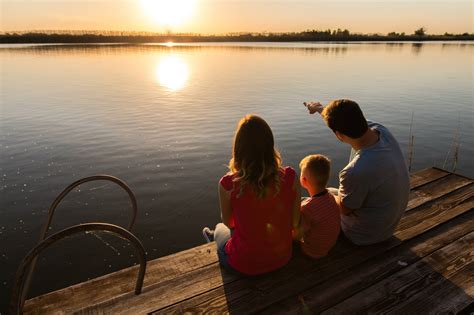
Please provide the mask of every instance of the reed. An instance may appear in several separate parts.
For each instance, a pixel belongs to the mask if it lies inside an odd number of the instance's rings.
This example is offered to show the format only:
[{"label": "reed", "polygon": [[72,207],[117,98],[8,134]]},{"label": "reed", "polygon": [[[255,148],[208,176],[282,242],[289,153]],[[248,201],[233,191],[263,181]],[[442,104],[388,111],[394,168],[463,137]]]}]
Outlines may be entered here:
[{"label": "reed", "polygon": [[445,160],[443,164],[443,169],[446,169],[451,153],[452,152],[453,152],[451,172],[455,172],[456,170],[459,158],[460,144],[460,132],[461,120],[460,115],[459,113],[458,120],[458,124],[456,132],[453,138],[452,144],[449,149],[446,156]]},{"label": "reed", "polygon": [[414,147],[414,136],[412,132],[413,125],[414,119],[414,109],[412,112],[412,116],[411,121],[409,134],[408,153],[408,159],[407,163],[408,165],[408,169],[411,173],[413,157]]}]

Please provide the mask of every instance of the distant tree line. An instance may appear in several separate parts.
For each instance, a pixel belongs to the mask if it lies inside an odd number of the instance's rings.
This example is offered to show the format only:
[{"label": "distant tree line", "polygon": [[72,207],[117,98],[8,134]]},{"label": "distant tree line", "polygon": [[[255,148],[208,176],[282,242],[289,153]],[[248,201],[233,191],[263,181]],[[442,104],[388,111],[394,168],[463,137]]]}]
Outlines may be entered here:
[{"label": "distant tree line", "polygon": [[39,31],[17,32],[7,32],[0,34],[0,43],[127,43],[174,42],[281,42],[304,41],[415,41],[438,40],[474,40],[474,34],[465,33],[461,34],[452,34],[446,33],[442,35],[429,35],[423,26],[410,34],[391,32],[387,34],[367,34],[351,33],[348,29],[307,30],[300,32],[276,33],[269,32],[255,33],[231,33],[223,35],[205,35],[190,33],[181,33],[177,34],[169,32],[165,33],[139,32],[113,31],[92,31],[86,30],[64,31]]}]

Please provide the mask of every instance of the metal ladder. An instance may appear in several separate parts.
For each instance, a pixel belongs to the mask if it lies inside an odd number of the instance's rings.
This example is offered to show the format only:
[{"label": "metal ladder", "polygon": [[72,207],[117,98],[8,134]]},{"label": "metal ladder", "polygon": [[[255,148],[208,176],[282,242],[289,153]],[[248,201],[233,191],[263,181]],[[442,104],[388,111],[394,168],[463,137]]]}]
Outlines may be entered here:
[{"label": "metal ladder", "polygon": [[[58,241],[75,234],[91,231],[105,231],[128,241],[134,246],[138,256],[140,265],[135,288],[135,295],[141,294],[146,267],[146,252],[141,242],[131,231],[135,223],[137,212],[137,202],[134,194],[126,183],[120,179],[116,177],[108,175],[95,175],[78,180],[73,183],[64,189],[53,202],[50,207],[48,213],[48,219],[41,232],[39,243],[24,257],[19,266],[16,273],[10,307],[10,314],[22,314],[25,300],[30,286],[37,261],[38,256],[42,251]],[[80,224],[64,229],[47,237],[46,236],[49,229],[56,209],[64,198],[70,192],[76,187],[87,182],[96,181],[100,180],[113,182],[125,190],[129,196],[132,206],[132,216],[127,230],[121,227],[113,224],[101,223],[96,222]]]}]

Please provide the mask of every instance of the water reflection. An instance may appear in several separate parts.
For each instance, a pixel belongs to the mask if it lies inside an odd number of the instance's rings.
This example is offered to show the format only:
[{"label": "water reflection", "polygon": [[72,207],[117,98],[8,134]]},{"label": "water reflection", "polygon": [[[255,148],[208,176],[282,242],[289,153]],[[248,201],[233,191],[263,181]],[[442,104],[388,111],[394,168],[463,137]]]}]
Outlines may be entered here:
[{"label": "water reflection", "polygon": [[175,52],[220,51],[238,51],[243,52],[250,51],[258,53],[262,51],[283,53],[281,52],[317,55],[339,55],[361,51],[365,52],[369,51],[373,52],[390,51],[395,47],[401,50],[411,48],[416,53],[420,51],[423,45],[429,45],[432,51],[436,49],[450,50],[456,53],[460,49],[474,49],[474,43],[470,42],[465,43],[455,42],[431,43],[382,42],[364,43],[181,43],[170,42],[166,43],[134,44],[82,44],[54,45],[47,44],[43,45],[29,44],[4,44],[0,45],[0,54],[18,56],[19,54],[40,55],[65,55],[69,57],[77,55],[106,55],[113,56],[131,52],[136,53],[166,53]]},{"label": "water reflection", "polygon": [[161,59],[158,65],[156,72],[157,79],[160,85],[164,86],[170,90],[174,91],[182,89],[185,85],[188,79],[189,73],[187,64],[183,60],[177,56],[173,55],[169,55]]},{"label": "water reflection", "polygon": [[423,45],[423,43],[412,43],[412,52],[417,55],[418,54],[421,52]]}]

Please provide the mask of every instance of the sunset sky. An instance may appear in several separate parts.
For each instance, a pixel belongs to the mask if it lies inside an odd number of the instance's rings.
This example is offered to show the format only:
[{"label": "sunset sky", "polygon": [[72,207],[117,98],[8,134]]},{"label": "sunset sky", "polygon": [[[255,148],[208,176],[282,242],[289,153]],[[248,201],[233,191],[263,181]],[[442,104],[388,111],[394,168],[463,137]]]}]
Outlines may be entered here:
[{"label": "sunset sky", "polygon": [[417,28],[424,26],[430,34],[473,32],[473,24],[474,8],[471,0],[446,0],[442,1],[428,0],[363,0],[230,0],[1,0],[1,31],[46,30],[117,30],[162,32],[168,30],[175,32],[187,32],[207,34],[216,34],[251,31],[255,32],[270,31],[275,32],[298,31],[309,29],[346,28],[353,32],[372,33],[386,33],[392,31],[411,33]]}]

